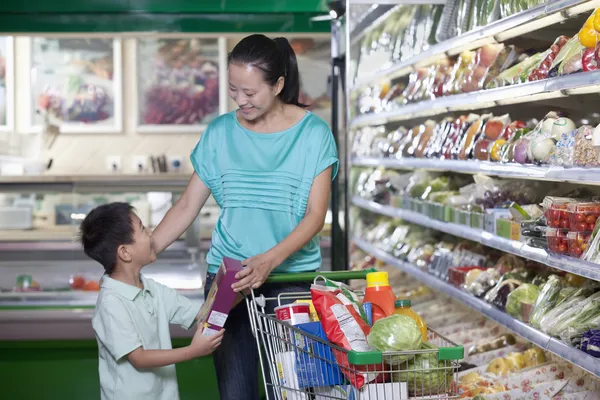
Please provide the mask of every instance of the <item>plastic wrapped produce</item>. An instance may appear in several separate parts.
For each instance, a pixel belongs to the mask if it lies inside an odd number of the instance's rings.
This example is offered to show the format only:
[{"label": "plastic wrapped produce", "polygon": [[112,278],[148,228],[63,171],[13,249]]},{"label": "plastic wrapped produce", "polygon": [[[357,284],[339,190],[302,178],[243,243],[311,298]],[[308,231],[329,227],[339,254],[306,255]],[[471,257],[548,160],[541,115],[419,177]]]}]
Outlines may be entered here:
[{"label": "plastic wrapped produce", "polygon": [[444,95],[459,94],[464,83],[465,81],[465,76],[468,71],[469,64],[474,60],[476,52],[471,51],[466,51],[460,54],[450,73],[450,75],[444,87]]},{"label": "plastic wrapped produce", "polygon": [[476,140],[481,133],[483,128],[485,124],[492,116],[491,114],[484,115],[470,126],[461,143],[461,149],[458,155],[458,159],[464,160],[472,158],[472,154],[474,149],[474,145]]},{"label": "plastic wrapped produce", "polygon": [[424,154],[425,157],[430,158],[437,158],[441,153],[443,144],[446,139],[450,133],[453,125],[453,120],[450,116],[439,122],[434,130],[433,135],[426,148]]},{"label": "plastic wrapped produce", "polygon": [[476,51],[476,54],[471,63],[469,64],[465,73],[461,89],[462,92],[473,92],[484,88],[484,84],[489,70],[492,67],[504,48],[504,44],[489,44],[483,46]]},{"label": "plastic wrapped produce", "polygon": [[600,165],[600,148],[593,145],[593,139],[594,127],[585,124],[576,131],[574,147],[574,157],[573,164],[580,167],[596,167]]},{"label": "plastic wrapped produce", "polygon": [[561,36],[556,39],[551,47],[543,53],[543,57],[533,70],[531,72],[528,78],[529,81],[535,81],[545,79],[549,77],[552,66],[560,51],[565,45],[568,41],[569,37],[565,36]]},{"label": "plastic wrapped produce", "polygon": [[582,58],[586,48],[581,43],[577,34],[565,44],[555,58],[550,70],[549,76],[554,77],[560,75],[566,75],[582,71]]},{"label": "plastic wrapped produce", "polygon": [[470,12],[469,25],[470,30],[486,26],[500,18],[500,6],[501,0],[472,0]]},{"label": "plastic wrapped produce", "polygon": [[[484,128],[481,136],[475,144],[474,151],[474,157],[479,160],[484,161],[491,159],[491,153],[494,149],[496,157],[498,158],[499,148],[493,149],[493,145],[495,142],[501,135],[506,127],[510,122],[510,118],[507,113],[506,115],[499,117],[493,117],[488,120]],[[499,143],[497,147],[501,144]]]},{"label": "plastic wrapped produce", "polygon": [[563,286],[559,277],[555,275],[551,275],[541,289],[538,297],[534,305],[530,315],[529,321],[532,326],[538,329],[541,320],[544,316],[547,313],[554,307],[558,299],[559,293]]},{"label": "plastic wrapped produce", "polygon": [[516,289],[509,294],[507,299],[506,306],[506,312],[512,316],[516,318],[521,319],[521,304],[523,303],[531,305],[535,304],[539,295],[539,288],[535,285],[524,283]]},{"label": "plastic wrapped produce", "polygon": [[426,147],[431,139],[434,130],[436,126],[435,121],[429,120],[424,123],[424,129],[421,129],[420,135],[413,141],[414,146],[412,154],[416,157],[420,158],[424,157]]},{"label": "plastic wrapped produce", "polygon": [[554,152],[550,158],[548,162],[551,165],[560,166],[564,166],[569,167],[574,165],[574,156],[575,140],[578,130],[573,130],[572,132],[566,133],[561,134],[556,144]]},{"label": "plastic wrapped produce", "polygon": [[597,323],[600,322],[600,291],[590,296],[574,307],[558,316],[553,326],[549,330],[547,333],[555,337],[559,337],[568,344],[572,344],[574,338],[579,337],[585,332],[593,328],[598,327]]},{"label": "plastic wrapped produce", "polygon": [[515,65],[503,71],[495,78],[486,85],[486,88],[489,89],[507,86],[522,83],[527,81],[533,69],[540,63],[544,56],[544,53],[538,53],[526,58]]}]

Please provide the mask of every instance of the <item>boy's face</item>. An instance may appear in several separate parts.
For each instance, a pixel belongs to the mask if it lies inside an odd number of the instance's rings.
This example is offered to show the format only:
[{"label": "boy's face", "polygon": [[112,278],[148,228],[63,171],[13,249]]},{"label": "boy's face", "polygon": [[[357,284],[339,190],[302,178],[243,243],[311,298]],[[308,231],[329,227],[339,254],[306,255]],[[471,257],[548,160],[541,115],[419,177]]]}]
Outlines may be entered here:
[{"label": "boy's face", "polygon": [[131,215],[131,219],[134,231],[133,235],[134,243],[127,246],[130,254],[133,261],[142,265],[150,264],[156,260],[156,255],[151,231],[145,227],[139,217],[132,213]]}]

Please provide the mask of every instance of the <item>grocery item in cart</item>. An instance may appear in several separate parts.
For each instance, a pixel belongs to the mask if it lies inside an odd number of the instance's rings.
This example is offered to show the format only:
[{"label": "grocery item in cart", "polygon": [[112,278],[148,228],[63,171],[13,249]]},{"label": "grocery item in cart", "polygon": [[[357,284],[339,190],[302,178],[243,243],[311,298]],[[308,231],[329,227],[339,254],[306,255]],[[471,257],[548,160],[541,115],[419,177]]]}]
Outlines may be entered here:
[{"label": "grocery item in cart", "polygon": [[411,300],[397,300],[395,303],[395,310],[393,315],[404,315],[409,317],[413,319],[417,324],[421,332],[422,336],[423,342],[427,342],[427,326],[423,319],[411,308]]},{"label": "grocery item in cart", "polygon": [[394,314],[378,321],[374,324],[367,338],[369,346],[382,352],[402,352],[402,354],[384,355],[383,358],[387,364],[397,366],[402,364],[414,357],[412,351],[420,349],[423,342],[421,331],[415,320],[405,315]]},{"label": "grocery item in cart", "polygon": [[295,325],[302,324],[310,322],[310,306],[307,304],[287,304],[279,306],[274,309],[276,319],[290,324]]},{"label": "grocery item in cart", "polygon": [[[333,386],[343,384],[345,380],[343,375],[335,360],[331,347],[312,339],[308,336],[294,335],[293,338],[296,356],[296,374],[298,377],[298,383],[300,388]],[[327,337],[320,322],[311,322],[297,325],[296,328],[304,332],[317,337],[327,343]]]},{"label": "grocery item in cart", "polygon": [[203,336],[211,336],[217,334],[224,326],[229,313],[235,302],[241,295],[233,291],[231,287],[237,280],[234,276],[243,269],[241,262],[228,257],[224,257],[207,296],[199,314],[198,320],[198,324],[202,329]]},{"label": "grocery item in cart", "polygon": [[[312,284],[311,291],[312,300],[328,340],[332,343],[346,350],[353,350],[361,352],[372,350],[367,341],[367,336],[370,332],[370,328],[367,324],[360,316],[351,304],[344,304],[333,292],[322,286]],[[354,366],[350,367],[347,354],[334,350],[334,354],[338,363],[346,377],[354,387],[361,388],[367,383],[377,378],[377,374],[368,373],[368,366]],[[366,371],[355,373],[354,370]]]},{"label": "grocery item in cart", "polygon": [[378,320],[386,317],[392,315],[395,310],[394,308],[394,304],[396,297],[389,283],[387,272],[383,271],[379,272],[372,272],[367,275],[367,286],[363,302],[372,303],[373,323],[376,323]]}]

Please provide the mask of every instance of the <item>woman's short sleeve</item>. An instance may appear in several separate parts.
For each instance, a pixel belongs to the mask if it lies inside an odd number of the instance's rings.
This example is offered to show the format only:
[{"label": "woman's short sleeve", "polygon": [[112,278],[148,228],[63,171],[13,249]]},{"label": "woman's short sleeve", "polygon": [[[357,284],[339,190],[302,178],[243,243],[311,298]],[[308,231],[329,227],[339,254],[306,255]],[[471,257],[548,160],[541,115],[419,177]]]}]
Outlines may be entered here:
[{"label": "woman's short sleeve", "polygon": [[214,140],[211,136],[211,129],[209,125],[200,138],[200,139],[193,150],[190,156],[190,160],[196,173],[208,188],[210,188],[210,181],[218,174],[215,153],[215,147]]},{"label": "woman's short sleeve", "polygon": [[327,131],[324,133],[322,142],[317,163],[317,167],[315,177],[324,171],[329,167],[332,166],[332,180],[336,177],[339,168],[339,164],[337,148],[334,138],[333,133],[328,128]]}]

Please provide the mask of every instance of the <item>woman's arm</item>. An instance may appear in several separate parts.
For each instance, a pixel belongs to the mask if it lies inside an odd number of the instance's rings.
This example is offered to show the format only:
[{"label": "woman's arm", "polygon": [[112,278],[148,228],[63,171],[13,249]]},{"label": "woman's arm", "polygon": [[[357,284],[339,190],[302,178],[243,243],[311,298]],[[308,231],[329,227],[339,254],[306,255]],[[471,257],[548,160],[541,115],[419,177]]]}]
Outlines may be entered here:
[{"label": "woman's arm", "polygon": [[209,197],[211,192],[197,174],[193,173],[183,194],[172,208],[168,211],[163,219],[153,232],[153,238],[156,254],[161,252],[176,240],[186,231],[196,218]]},{"label": "woman's arm", "polygon": [[261,286],[272,271],[293,254],[301,249],[322,230],[328,208],[331,189],[332,166],[320,173],[314,180],[309,195],[305,216],[292,232],[283,240],[267,252],[248,259],[241,263],[247,266],[235,276],[239,281],[232,285],[233,289],[238,292],[248,288],[257,288]]}]

